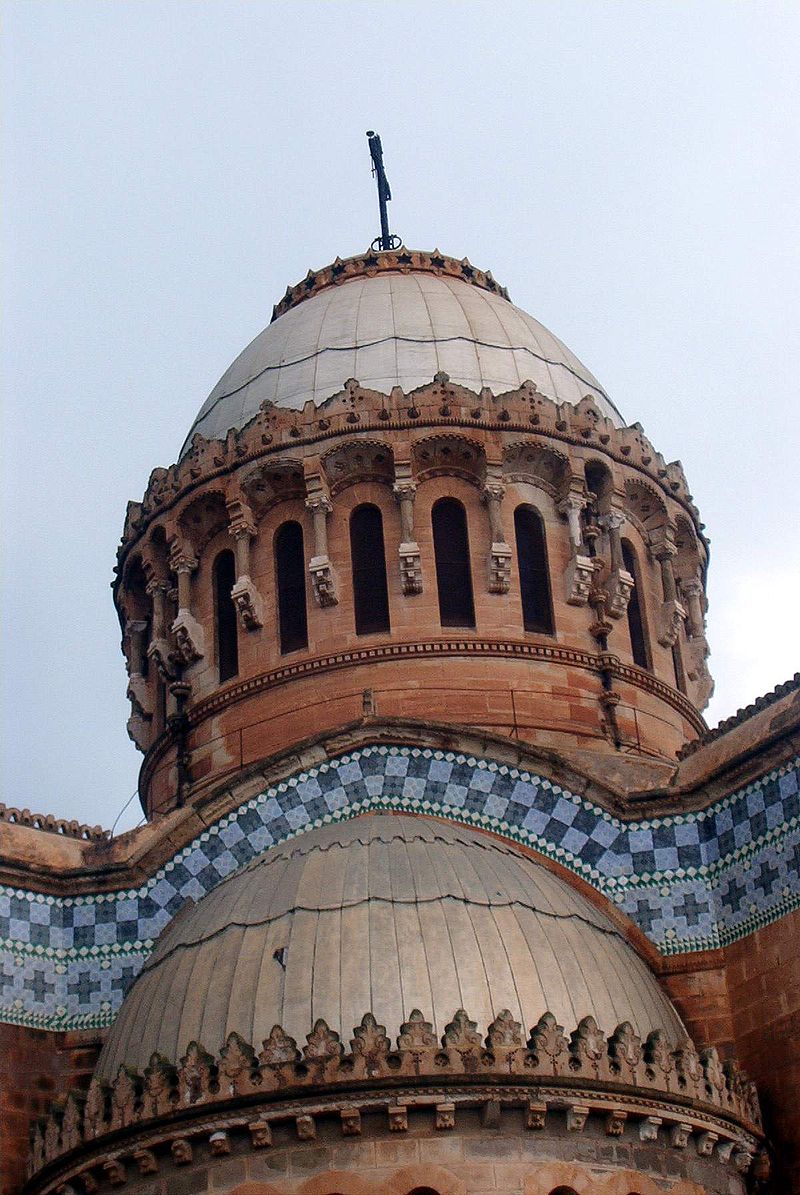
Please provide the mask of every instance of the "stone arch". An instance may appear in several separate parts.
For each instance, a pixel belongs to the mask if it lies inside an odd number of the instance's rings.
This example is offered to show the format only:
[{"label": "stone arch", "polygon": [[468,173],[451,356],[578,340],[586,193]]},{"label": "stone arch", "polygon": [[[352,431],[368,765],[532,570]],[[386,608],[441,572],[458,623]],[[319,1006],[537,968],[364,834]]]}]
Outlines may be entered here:
[{"label": "stone arch", "polygon": [[257,521],[263,517],[277,503],[291,499],[306,499],[306,488],[302,461],[288,458],[283,460],[262,461],[243,477],[241,485]]},{"label": "stone arch", "polygon": [[704,579],[705,569],[703,556],[694,527],[689,519],[684,514],[679,514],[675,521],[675,544],[677,551],[673,565],[676,578],[680,581],[686,581],[699,575]]},{"label": "stone arch", "polygon": [[666,504],[656,489],[639,479],[628,479],[625,483],[625,513],[637,527],[647,542],[649,531],[663,525],[667,518]]},{"label": "stone arch", "polygon": [[[333,1170],[312,1176],[296,1190],[295,1195],[374,1195],[374,1187],[358,1174],[352,1171]],[[237,1195],[237,1191],[230,1194]]]},{"label": "stone arch", "polygon": [[390,486],[394,483],[394,456],[390,446],[379,441],[369,440],[352,440],[336,446],[323,456],[322,465],[330,486],[331,497],[335,495],[348,486],[364,481],[376,482]]},{"label": "stone arch", "polygon": [[218,490],[210,490],[199,495],[184,507],[178,519],[178,527],[181,537],[190,544],[195,556],[199,559],[204,549],[211,539],[228,526],[228,515],[224,494]]},{"label": "stone arch", "polygon": [[532,482],[556,500],[563,496],[569,484],[570,468],[568,457],[564,454],[547,445],[522,441],[509,444],[504,451],[503,470],[507,481]]},{"label": "stone arch", "polygon": [[596,457],[591,457],[584,462],[584,474],[587,491],[594,495],[594,502],[598,513],[606,513],[609,509],[614,486],[612,473],[607,463]]},{"label": "stone arch", "polygon": [[483,485],[486,474],[486,456],[483,446],[469,437],[455,434],[433,435],[416,442],[412,447],[412,468],[415,480],[420,483],[433,477],[447,475],[460,477],[479,488]]},{"label": "stone arch", "polygon": [[447,1168],[433,1164],[416,1164],[404,1167],[396,1171],[380,1188],[380,1195],[408,1195],[420,1189],[433,1190],[439,1195],[466,1195],[466,1186],[464,1180]]},{"label": "stone arch", "polygon": [[153,529],[142,551],[143,563],[148,580],[156,580],[163,583],[168,581],[170,572],[169,557],[169,550],[166,533],[163,525],[158,524]]},{"label": "stone arch", "polygon": [[142,555],[138,551],[128,557],[124,566],[120,596],[120,602],[125,613],[126,620],[133,619],[145,619],[149,616],[151,604],[146,592],[147,580],[148,580]]}]

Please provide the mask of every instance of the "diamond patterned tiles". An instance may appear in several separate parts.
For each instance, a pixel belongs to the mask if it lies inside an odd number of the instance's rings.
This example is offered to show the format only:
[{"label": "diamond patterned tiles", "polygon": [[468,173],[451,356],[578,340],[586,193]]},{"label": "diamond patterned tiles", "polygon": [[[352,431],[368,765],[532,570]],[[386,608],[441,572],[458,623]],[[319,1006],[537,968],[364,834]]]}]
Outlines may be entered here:
[{"label": "diamond patterned tiles", "polygon": [[700,812],[626,823],[548,780],[488,760],[439,751],[383,746],[365,748],[279,783],[217,822],[167,862],[140,889],[62,899],[0,886],[0,1020],[53,1029],[99,1026],[111,1023],[127,989],[151,950],[154,940],[188,898],[199,899],[225,877],[273,845],[306,829],[373,809],[427,812],[497,832],[555,859],[593,885],[632,918],[663,953],[672,954],[715,947],[736,940],[800,904],[800,761],[771,773]]}]

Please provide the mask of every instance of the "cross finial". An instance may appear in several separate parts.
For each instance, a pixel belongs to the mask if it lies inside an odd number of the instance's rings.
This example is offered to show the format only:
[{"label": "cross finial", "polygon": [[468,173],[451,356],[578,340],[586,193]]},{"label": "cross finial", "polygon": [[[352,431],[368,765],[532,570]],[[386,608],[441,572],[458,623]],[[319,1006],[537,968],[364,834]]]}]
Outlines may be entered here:
[{"label": "cross finial", "polygon": [[383,154],[380,136],[376,132],[369,130],[367,135],[372,162],[372,174],[377,180],[381,226],[381,235],[372,242],[371,249],[376,250],[389,250],[401,246],[401,238],[389,233],[387,203],[392,197],[383,162]]}]

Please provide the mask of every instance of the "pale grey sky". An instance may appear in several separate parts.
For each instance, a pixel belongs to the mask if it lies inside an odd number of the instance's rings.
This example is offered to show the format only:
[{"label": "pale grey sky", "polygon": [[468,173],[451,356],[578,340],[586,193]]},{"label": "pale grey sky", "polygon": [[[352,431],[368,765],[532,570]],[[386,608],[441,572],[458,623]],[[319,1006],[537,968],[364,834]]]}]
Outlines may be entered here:
[{"label": "pale grey sky", "polygon": [[[707,715],[712,724],[800,668],[797,391],[800,374],[800,223],[798,216],[800,6],[795,3],[443,3],[92,2],[6,2],[3,43],[5,202],[3,233],[5,294],[3,611],[4,801],[110,825],[136,785],[140,757],[126,737],[125,675],[109,584],[127,499],[140,499],[152,468],[173,462],[194,415],[224,369],[269,319],[273,303],[310,268],[364,249],[379,230],[364,130],[381,132],[392,190],[391,223],[408,245],[468,256],[508,286],[513,299],[561,337],[596,374],[628,421],[638,420],[667,460],[681,458],[712,541],[709,634],[717,693]],[[135,802],[119,825],[139,820]]]}]

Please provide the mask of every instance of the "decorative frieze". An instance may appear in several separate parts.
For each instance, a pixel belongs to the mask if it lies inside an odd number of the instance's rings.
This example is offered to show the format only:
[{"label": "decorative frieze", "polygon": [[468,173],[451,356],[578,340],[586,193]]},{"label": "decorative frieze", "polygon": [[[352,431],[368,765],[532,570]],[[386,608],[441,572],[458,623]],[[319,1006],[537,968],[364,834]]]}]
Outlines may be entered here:
[{"label": "decorative frieze", "polygon": [[[239,1118],[235,1124],[248,1133],[255,1148],[271,1145],[269,1100],[278,1101],[273,1117],[293,1122],[295,1139],[305,1143],[317,1140],[319,1117],[337,1109],[342,1136],[362,1135],[359,1090],[376,1091],[376,1081],[414,1083],[413,1107],[432,1106],[435,1131],[446,1132],[456,1128],[462,1085],[490,1084],[490,1124],[498,1120],[503,1104],[524,1102],[526,1128],[542,1129],[548,1113],[564,1112],[567,1131],[582,1134],[591,1115],[601,1115],[607,1136],[622,1137],[630,1121],[638,1121],[640,1139],[654,1142],[663,1122],[672,1148],[683,1150],[694,1136],[699,1154],[710,1157],[716,1145],[731,1144],[735,1165],[744,1172],[750,1166],[762,1130],[755,1087],[738,1072],[735,1080],[720,1069],[715,1050],[697,1055],[696,1079],[687,1084],[688,1068],[677,1069],[674,1047],[656,1030],[627,1051],[628,1071],[620,1074],[620,1043],[630,1042],[630,1027],[622,1024],[606,1041],[591,1018],[585,1018],[568,1037],[548,1012],[526,1033],[505,1009],[481,1035],[465,1010],[458,1010],[438,1041],[417,1010],[399,1029],[395,1046],[369,1012],[353,1033],[353,1044],[370,1040],[369,1056],[360,1049],[346,1053],[338,1035],[319,1019],[301,1048],[277,1026],[259,1052],[233,1033],[216,1059],[195,1043],[176,1069],[177,1090],[190,1094],[176,1102],[171,1119],[170,1152],[174,1165],[189,1165],[194,1158],[192,1139],[204,1131],[211,1157],[225,1157],[231,1152],[231,1122],[225,1119],[227,1100],[259,1096],[266,1104],[258,1119]],[[137,1162],[140,1173],[153,1173],[158,1167],[152,1143],[132,1145],[127,1155],[119,1134],[158,1126],[139,1097],[145,1078],[122,1067],[111,1086],[94,1076],[76,1124],[65,1136],[65,1110],[57,1105],[33,1138],[30,1174],[81,1145],[102,1147],[103,1138],[114,1132],[115,1153],[101,1162],[112,1184],[126,1182],[125,1159]],[[235,1089],[197,1079],[200,1062],[208,1074],[223,1076],[231,1056],[252,1061],[240,1073]],[[409,1102],[372,1095],[384,1104],[391,1132],[408,1131]],[[180,1129],[174,1122],[180,1116],[197,1120],[199,1127]],[[536,1099],[526,1095],[532,1084],[543,1094]],[[154,1059],[151,1066],[171,1067],[167,1059]],[[652,1065],[656,1056],[668,1059],[667,1065]],[[485,1105],[488,1094],[478,1094],[479,1105]],[[313,1106],[301,1104],[311,1096]]]}]

